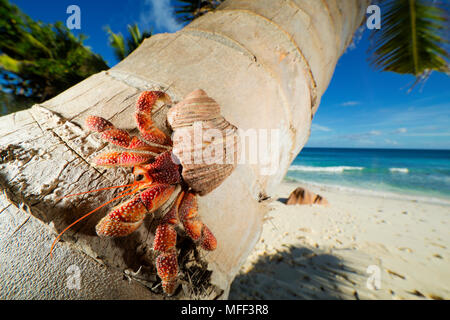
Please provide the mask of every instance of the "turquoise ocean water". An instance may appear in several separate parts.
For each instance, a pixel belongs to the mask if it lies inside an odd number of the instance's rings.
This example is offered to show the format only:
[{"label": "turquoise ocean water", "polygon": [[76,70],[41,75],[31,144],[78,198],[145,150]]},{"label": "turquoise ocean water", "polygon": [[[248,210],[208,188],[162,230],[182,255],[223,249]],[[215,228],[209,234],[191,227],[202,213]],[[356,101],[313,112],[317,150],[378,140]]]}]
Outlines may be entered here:
[{"label": "turquoise ocean water", "polygon": [[354,149],[320,148],[304,148],[291,165],[285,179],[289,181],[304,181],[319,184],[331,185],[350,188],[371,190],[379,192],[391,193],[446,200],[446,202],[450,200],[450,150],[416,150],[394,149]]}]

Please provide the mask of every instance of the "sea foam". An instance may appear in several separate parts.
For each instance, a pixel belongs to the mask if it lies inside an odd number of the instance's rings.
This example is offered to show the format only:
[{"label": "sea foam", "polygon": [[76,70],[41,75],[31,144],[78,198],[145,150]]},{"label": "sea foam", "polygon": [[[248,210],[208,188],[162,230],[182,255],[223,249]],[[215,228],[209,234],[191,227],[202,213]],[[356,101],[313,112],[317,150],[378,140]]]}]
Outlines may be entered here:
[{"label": "sea foam", "polygon": [[404,173],[408,173],[409,171],[409,169],[407,168],[389,168],[389,171],[393,173],[395,172]]},{"label": "sea foam", "polygon": [[345,171],[358,170],[363,170],[364,168],[365,167],[344,166],[335,166],[323,167],[309,166],[295,165],[291,165],[289,169],[289,171],[298,171],[319,172],[341,173]]}]

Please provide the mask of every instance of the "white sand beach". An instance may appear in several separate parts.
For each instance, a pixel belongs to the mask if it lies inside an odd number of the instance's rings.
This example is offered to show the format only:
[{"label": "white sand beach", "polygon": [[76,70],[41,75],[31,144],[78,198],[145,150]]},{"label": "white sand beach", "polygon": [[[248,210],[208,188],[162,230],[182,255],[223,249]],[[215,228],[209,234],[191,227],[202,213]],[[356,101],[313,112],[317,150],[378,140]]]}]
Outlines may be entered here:
[{"label": "white sand beach", "polygon": [[[229,299],[450,299],[450,204],[428,202],[407,197],[403,198],[342,190],[332,187],[283,182],[273,200],[260,241],[234,281],[230,293]],[[327,207],[316,205],[297,205],[289,206],[282,203],[298,185],[324,196],[331,204]]]}]

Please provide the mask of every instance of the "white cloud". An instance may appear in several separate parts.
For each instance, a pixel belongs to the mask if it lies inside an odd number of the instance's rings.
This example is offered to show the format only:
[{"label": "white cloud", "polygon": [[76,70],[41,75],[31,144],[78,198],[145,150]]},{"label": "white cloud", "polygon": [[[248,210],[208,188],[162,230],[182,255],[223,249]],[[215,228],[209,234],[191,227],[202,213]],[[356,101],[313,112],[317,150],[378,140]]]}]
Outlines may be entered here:
[{"label": "white cloud", "polygon": [[406,133],[407,131],[407,129],[405,128],[397,128],[399,129],[395,130],[395,133]]},{"label": "white cloud", "polygon": [[144,29],[149,29],[153,26],[162,31],[169,32],[175,32],[182,28],[183,25],[177,21],[174,15],[174,9],[170,3],[170,0],[144,0],[144,10],[141,11],[140,18],[140,23]]},{"label": "white cloud", "polygon": [[378,136],[382,134],[381,132],[376,130],[371,130],[373,131],[368,132],[368,135],[373,136]]},{"label": "white cloud", "polygon": [[358,105],[361,103],[358,101],[346,101],[348,102],[344,102],[339,105],[341,106],[353,106]]},{"label": "white cloud", "polygon": [[325,126],[323,126],[316,124],[313,123],[311,126],[312,131],[318,131],[329,132],[333,130]]}]

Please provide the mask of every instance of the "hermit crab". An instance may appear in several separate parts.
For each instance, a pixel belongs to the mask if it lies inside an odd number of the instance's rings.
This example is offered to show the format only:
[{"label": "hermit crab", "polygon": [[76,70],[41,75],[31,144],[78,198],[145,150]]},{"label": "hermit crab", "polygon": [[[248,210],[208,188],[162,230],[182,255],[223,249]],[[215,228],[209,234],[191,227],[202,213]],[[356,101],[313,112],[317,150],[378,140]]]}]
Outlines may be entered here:
[{"label": "hermit crab", "polygon": [[[198,89],[192,92],[174,106],[168,94],[161,91],[143,91],[137,100],[135,118],[140,137],[130,135],[127,131],[116,128],[109,120],[96,116],[89,116],[84,123],[88,129],[100,134],[101,138],[116,146],[120,150],[103,153],[93,159],[94,165],[110,167],[114,166],[131,167],[134,177],[134,183],[123,186],[128,188],[114,198],[77,220],[60,233],[53,244],[52,248],[64,232],[80,220],[109,203],[121,197],[129,196],[130,198],[116,206],[96,224],[96,232],[99,236],[114,237],[127,236],[139,228],[147,214],[155,212],[170,198],[176,190],[181,190],[170,208],[163,216],[156,230],[153,246],[156,257],[156,269],[161,281],[164,292],[169,295],[173,294],[176,288],[179,271],[176,246],[177,232],[174,226],[181,224],[188,236],[206,250],[215,250],[218,242],[212,232],[199,218],[196,195],[205,195],[222,183],[231,173],[236,165],[238,139],[237,128],[231,124],[221,115],[219,105],[202,90]],[[151,111],[162,104],[171,106],[167,114],[167,122],[173,132],[173,140],[154,124]]]}]

